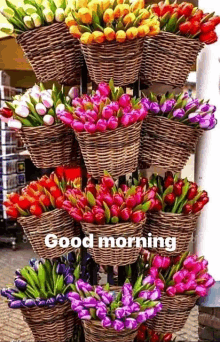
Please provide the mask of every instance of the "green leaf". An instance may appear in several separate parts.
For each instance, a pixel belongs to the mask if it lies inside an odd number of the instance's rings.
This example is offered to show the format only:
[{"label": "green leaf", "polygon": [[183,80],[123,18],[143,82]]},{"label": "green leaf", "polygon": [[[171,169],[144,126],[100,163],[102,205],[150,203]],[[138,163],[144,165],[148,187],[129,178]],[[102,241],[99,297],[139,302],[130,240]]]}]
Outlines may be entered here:
[{"label": "green leaf", "polygon": [[79,29],[81,33],[83,33],[87,32],[92,33],[91,29],[87,26],[83,25],[79,25]]},{"label": "green leaf", "polygon": [[87,195],[87,198],[88,202],[90,205],[92,207],[96,205],[96,201],[92,193],[88,191],[86,195]]},{"label": "green leaf", "polygon": [[110,210],[107,204],[103,201],[103,204],[105,209],[105,213],[106,223],[109,223],[111,219],[111,215]]}]

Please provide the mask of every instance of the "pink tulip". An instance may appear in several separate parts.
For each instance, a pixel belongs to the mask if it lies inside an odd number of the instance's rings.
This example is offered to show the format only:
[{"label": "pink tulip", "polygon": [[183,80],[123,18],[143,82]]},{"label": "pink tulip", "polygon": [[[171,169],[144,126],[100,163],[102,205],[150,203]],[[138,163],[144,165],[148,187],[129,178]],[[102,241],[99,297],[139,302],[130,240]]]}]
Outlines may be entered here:
[{"label": "pink tulip", "polygon": [[112,189],[113,186],[114,188],[115,183],[113,179],[111,178],[113,177],[108,176],[104,176],[102,179],[102,183],[106,188],[111,189]]},{"label": "pink tulip", "polygon": [[131,214],[131,210],[128,208],[126,208],[122,210],[120,214],[120,218],[124,221],[128,221],[130,218]]},{"label": "pink tulip", "polygon": [[95,124],[86,122],[84,125],[84,127],[87,132],[92,134],[96,132],[96,125]]},{"label": "pink tulip", "polygon": [[111,117],[110,117],[107,124],[107,128],[111,130],[113,130],[117,128],[119,123],[118,122],[118,118],[113,116]]},{"label": "pink tulip", "polygon": [[122,126],[127,127],[130,125],[130,121],[131,121],[130,119],[130,115],[126,114],[121,117],[121,122]]},{"label": "pink tulip", "polygon": [[76,98],[72,100],[72,106],[74,107],[81,106],[82,102],[82,98]]},{"label": "pink tulip", "polygon": [[132,124],[137,122],[139,118],[139,112],[136,110],[132,110],[131,114],[130,115],[130,123]]},{"label": "pink tulip", "polygon": [[125,107],[130,105],[130,95],[126,94],[124,94],[120,97],[119,101],[119,105],[124,108],[125,108]]},{"label": "pink tulip", "polygon": [[136,205],[138,205],[142,203],[143,199],[142,193],[140,192],[139,192],[134,195],[136,203]]},{"label": "pink tulip", "polygon": [[43,118],[44,124],[48,126],[50,126],[54,124],[54,120],[55,121],[53,116],[51,115],[45,115]]},{"label": "pink tulip", "polygon": [[156,287],[162,291],[164,290],[165,286],[164,282],[159,278],[157,279],[156,279],[154,283]]},{"label": "pink tulip", "polygon": [[152,266],[157,268],[161,268],[162,267],[163,259],[161,256],[157,255],[153,258]]},{"label": "pink tulip", "polygon": [[108,84],[107,84],[103,82],[99,84],[98,89],[99,93],[103,96],[108,97],[110,95],[111,91],[111,90]]},{"label": "pink tulip", "polygon": [[137,211],[131,214],[131,221],[135,223],[137,223],[141,222],[144,218],[145,214],[141,211]]},{"label": "pink tulip", "polygon": [[110,209],[111,213],[111,216],[114,217],[118,217],[120,213],[120,209],[119,206],[118,206],[114,204],[113,204]]},{"label": "pink tulip", "polygon": [[94,206],[92,210],[92,211],[94,215],[99,214],[104,214],[104,210],[100,207],[96,206]]},{"label": "pink tulip", "polygon": [[200,285],[196,287],[195,291],[198,296],[203,297],[207,296],[208,293],[207,288],[201,285]]},{"label": "pink tulip", "polygon": [[75,114],[79,117],[82,117],[80,116],[85,114],[85,110],[83,108],[79,107],[75,109],[74,114]]},{"label": "pink tulip", "polygon": [[[73,118],[71,118],[64,116],[59,116],[60,120],[65,124],[69,126],[71,126],[71,125],[73,122]],[[83,127],[84,129],[84,126]]]},{"label": "pink tulip", "polygon": [[207,268],[208,265],[208,261],[204,259],[201,261],[201,265],[203,270]]},{"label": "pink tulip", "polygon": [[210,276],[208,280],[205,282],[204,287],[208,288],[214,285],[215,284],[215,280]]},{"label": "pink tulip", "polygon": [[146,195],[146,200],[148,201],[152,199],[155,199],[156,195],[156,192],[155,191],[151,189],[150,191],[149,189]]},{"label": "pink tulip", "polygon": [[196,263],[197,258],[196,257],[195,255],[190,255],[192,256],[188,256],[184,261],[183,265],[186,269],[191,270],[192,270]]},{"label": "pink tulip", "polygon": [[111,102],[109,105],[110,108],[111,106],[111,108],[114,112],[118,112],[118,111],[120,107],[118,102],[116,100],[115,102]]},{"label": "pink tulip", "polygon": [[140,110],[139,111],[138,121],[140,121],[144,120],[147,116],[148,113],[144,107],[142,106]]},{"label": "pink tulip", "polygon": [[87,110],[86,112],[87,116],[91,117],[94,121],[95,122],[96,122],[98,118],[98,113],[97,115],[96,111],[92,110]]},{"label": "pink tulip", "polygon": [[155,267],[151,267],[149,271],[150,275],[152,275],[155,279],[157,277],[159,272],[158,270],[159,269]]},{"label": "pink tulip", "polygon": [[201,262],[199,262],[195,263],[195,265],[193,267],[192,272],[196,274],[198,274],[202,269],[202,267]]},{"label": "pink tulip", "polygon": [[103,197],[104,202],[109,206],[112,206],[113,204],[113,197],[109,194],[105,194]]},{"label": "pink tulip", "polygon": [[176,290],[176,292],[177,294],[184,293],[185,289],[185,284],[183,283],[179,283],[174,286]]},{"label": "pink tulip", "polygon": [[176,288],[172,286],[168,287],[166,290],[166,294],[171,297],[175,296],[176,292]]},{"label": "pink tulip", "polygon": [[83,215],[81,210],[76,208],[72,208],[69,212],[70,216],[73,217],[74,220],[78,222],[81,222],[83,219]]},{"label": "pink tulip", "polygon": [[76,132],[80,132],[84,131],[84,124],[82,122],[75,120],[74,121],[71,125],[71,126]]},{"label": "pink tulip", "polygon": [[164,269],[166,269],[170,266],[170,262],[171,262],[169,257],[163,257],[162,260],[162,266],[160,266]]},{"label": "pink tulip", "polygon": [[136,201],[135,196],[131,196],[131,195],[127,197],[126,202],[126,206],[130,208],[134,208],[136,205]]},{"label": "pink tulip", "polygon": [[189,280],[185,285],[185,290],[188,291],[195,290],[197,286],[197,283],[193,280]]},{"label": "pink tulip", "polygon": [[113,197],[113,200],[114,204],[118,205],[120,207],[124,202],[124,201],[123,197],[119,194],[115,194]]},{"label": "pink tulip", "polygon": [[67,211],[69,211],[72,207],[72,203],[70,201],[66,200],[63,202],[62,210],[63,209]]},{"label": "pink tulip", "polygon": [[185,270],[181,270],[177,272],[173,275],[173,279],[175,283],[176,284],[181,283],[183,280],[185,276],[185,273],[183,271]]},{"label": "pink tulip", "polygon": [[97,131],[101,132],[105,132],[107,128],[107,121],[103,119],[99,119],[96,124]]},{"label": "pink tulip", "polygon": [[107,120],[114,115],[113,109],[109,106],[105,106],[103,109],[102,113],[102,117]]}]

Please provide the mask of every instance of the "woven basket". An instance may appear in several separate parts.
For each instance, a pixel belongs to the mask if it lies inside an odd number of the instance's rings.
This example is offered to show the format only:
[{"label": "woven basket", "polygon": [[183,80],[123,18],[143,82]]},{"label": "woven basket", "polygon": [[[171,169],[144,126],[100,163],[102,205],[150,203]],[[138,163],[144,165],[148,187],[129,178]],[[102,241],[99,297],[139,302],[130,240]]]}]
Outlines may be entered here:
[{"label": "woven basket", "polygon": [[183,87],[199,53],[204,46],[204,44],[195,39],[191,39],[171,33],[165,32],[161,32],[157,35],[152,37],[145,37],[142,62],[140,74],[142,82],[148,85],[152,85],[153,82],[156,82],[175,87]]},{"label": "woven basket", "polygon": [[149,115],[143,122],[141,134],[140,163],[144,163],[155,166],[175,172],[179,172],[183,169],[192,153],[194,153],[199,139],[203,133],[203,129],[196,129],[182,123],[171,120],[165,117]]},{"label": "woven basket", "polygon": [[18,133],[18,135],[21,139],[25,145],[30,154],[32,161],[37,168],[53,168],[64,165],[69,165],[74,161],[78,161],[80,152],[75,137],[73,130],[61,123],[55,125],[49,126],[27,127],[23,127]]},{"label": "woven basket", "polygon": [[176,238],[176,249],[173,251],[167,251],[164,247],[151,248],[152,252],[165,256],[176,256],[181,254],[187,250],[190,241],[193,233],[196,228],[198,218],[201,213],[185,215],[181,214],[175,214],[164,212],[149,212],[147,216],[147,221],[145,225],[144,224],[143,236],[147,238],[148,237],[148,233],[152,233],[152,237],[161,237],[165,239],[169,237]]},{"label": "woven basket", "polygon": [[146,321],[147,327],[159,333],[176,332],[183,328],[192,309],[195,305],[198,298],[198,296],[186,295],[177,295],[173,297],[170,297],[163,293],[162,294],[160,301],[162,304],[162,310],[152,319]]},{"label": "woven basket", "polygon": [[[93,241],[94,243],[93,248],[89,248],[88,251],[97,264],[112,266],[124,266],[129,264],[133,264],[137,260],[140,250],[140,248],[135,247],[135,241],[130,249],[126,244],[126,247],[121,248],[117,247],[113,248],[109,247],[105,248],[106,247],[100,248],[99,245],[99,237],[113,237],[115,242],[115,240],[120,237],[123,237],[127,240],[128,237],[142,237],[143,227],[144,221],[141,222],[136,224],[130,222],[122,223],[115,224],[97,225],[86,223],[81,223],[82,229],[86,236],[89,236],[89,234],[93,234]],[[108,245],[111,246],[111,241]],[[104,242],[102,246],[105,246]]]},{"label": "woven basket", "polygon": [[91,134],[86,132],[76,133],[77,140],[78,140],[88,173],[94,178],[98,178],[103,176],[103,171],[106,170],[115,178],[133,172],[137,169],[141,127],[142,123],[138,122],[126,128],[120,127],[115,130],[111,131],[110,130],[103,133],[97,133]]},{"label": "woven basket", "polygon": [[114,79],[114,86],[125,86],[129,84],[133,83],[137,81],[141,65],[142,56],[144,39],[141,38],[130,41],[128,40],[123,43],[113,42],[106,42],[102,44],[94,44],[86,45],[81,43],[81,47],[86,63],[91,80],[98,84],[102,82],[109,83],[110,79]]},{"label": "woven basket", "polygon": [[112,328],[107,328],[107,329],[102,327],[101,322],[93,320],[89,321],[83,321],[83,325],[85,337],[85,342],[110,342],[114,341],[121,342],[133,342],[137,334],[138,328],[134,330],[128,330],[128,329],[120,331],[119,332]]},{"label": "woven basket", "polygon": [[63,237],[69,238],[71,240],[74,236],[80,237],[80,230],[79,225],[76,224],[71,217],[67,212],[61,209],[56,209],[52,211],[44,213],[39,217],[34,216],[24,217],[19,217],[18,221],[24,229],[24,232],[32,246],[34,252],[38,254],[41,258],[57,258],[66,253],[72,252],[73,248],[71,245],[66,248],[61,248],[58,243],[55,248],[48,248],[45,244],[45,239],[48,234],[55,234],[58,240]]},{"label": "woven basket", "polygon": [[69,302],[62,304],[58,304],[53,308],[49,308],[45,307],[41,308],[37,307],[29,308],[21,308],[21,311],[25,320],[29,326],[34,336],[35,342],[66,342],[66,340],[72,338],[74,329],[74,325],[77,324],[78,319],[76,315],[72,310]]},{"label": "woven basket", "polygon": [[54,24],[28,31],[19,35],[17,38],[17,42],[22,48],[33,69],[38,80],[44,82],[55,79],[61,84],[68,85],[74,85],[79,78],[82,62],[82,56],[79,43],[77,39],[73,38],[69,31],[69,30],[65,23],[54,23]]}]

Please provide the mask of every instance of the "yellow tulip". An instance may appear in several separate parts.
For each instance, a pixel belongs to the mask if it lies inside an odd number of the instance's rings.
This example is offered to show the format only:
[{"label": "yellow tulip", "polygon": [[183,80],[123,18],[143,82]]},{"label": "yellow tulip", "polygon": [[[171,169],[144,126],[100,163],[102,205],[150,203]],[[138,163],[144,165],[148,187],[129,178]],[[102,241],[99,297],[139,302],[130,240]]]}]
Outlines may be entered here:
[{"label": "yellow tulip", "polygon": [[80,39],[80,41],[84,44],[91,44],[93,41],[93,34],[92,34],[88,32],[84,33],[83,33]]},{"label": "yellow tulip", "polygon": [[78,39],[82,36],[82,34],[79,30],[77,26],[73,25],[70,27],[70,31],[71,35],[75,38],[79,38]]},{"label": "yellow tulip", "polygon": [[88,3],[88,0],[77,0],[76,3],[76,8],[80,8],[78,9],[85,7],[87,7]]},{"label": "yellow tulip", "polygon": [[69,27],[74,26],[72,25],[77,25],[77,23],[73,17],[70,16],[66,18],[65,21],[66,25]]},{"label": "yellow tulip", "polygon": [[136,1],[132,3],[131,8],[132,12],[136,11],[138,9],[144,9],[145,5],[145,1],[143,0],[136,0]]},{"label": "yellow tulip", "polygon": [[104,11],[109,8],[110,2],[110,0],[102,0],[101,3],[101,9]]},{"label": "yellow tulip", "polygon": [[148,19],[150,16],[150,12],[146,9],[141,9],[139,13],[140,16],[142,13],[142,20]]},{"label": "yellow tulip", "polygon": [[127,39],[132,40],[136,38],[137,38],[138,34],[138,29],[136,27],[133,27],[129,28],[126,32]]},{"label": "yellow tulip", "polygon": [[138,27],[138,37],[143,37],[147,36],[150,31],[150,29],[148,25],[142,25]]},{"label": "yellow tulip", "polygon": [[93,34],[93,38],[94,42],[100,44],[104,42],[105,40],[105,36],[103,32],[98,31],[94,31]]},{"label": "yellow tulip", "polygon": [[153,36],[159,34],[160,32],[160,27],[156,25],[151,27],[150,28],[150,32],[148,34],[149,36]]},{"label": "yellow tulip", "polygon": [[92,12],[94,12],[92,11],[97,12],[98,1],[94,0],[96,1],[93,0],[87,4],[89,5],[87,6],[90,11]]},{"label": "yellow tulip", "polygon": [[130,6],[125,4],[120,4],[116,6],[114,10],[114,17],[117,18],[121,17],[122,16],[126,16],[129,12],[130,14]]},{"label": "yellow tulip", "polygon": [[106,27],[104,30],[104,33],[106,40],[111,41],[115,40],[116,36],[116,35],[115,31],[111,28],[110,27]]},{"label": "yellow tulip", "polygon": [[122,30],[120,30],[116,32],[116,41],[122,43],[126,40],[126,33]]},{"label": "yellow tulip", "polygon": [[107,9],[104,13],[103,17],[103,21],[106,23],[112,22],[114,19],[114,13],[112,9]]},{"label": "yellow tulip", "polygon": [[80,8],[78,12],[79,17],[83,24],[92,24],[92,15],[91,11],[87,8]]},{"label": "yellow tulip", "polygon": [[130,13],[126,15],[123,19],[124,26],[125,25],[127,25],[133,22],[134,22],[135,18],[136,20],[136,15],[135,17],[134,13]]}]

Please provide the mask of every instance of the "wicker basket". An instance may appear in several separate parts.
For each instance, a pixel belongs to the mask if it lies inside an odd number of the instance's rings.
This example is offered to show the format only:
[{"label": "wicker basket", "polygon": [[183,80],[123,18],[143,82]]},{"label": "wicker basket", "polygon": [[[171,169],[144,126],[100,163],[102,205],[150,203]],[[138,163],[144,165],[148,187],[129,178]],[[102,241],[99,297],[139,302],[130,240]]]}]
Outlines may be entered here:
[{"label": "wicker basket", "polygon": [[148,85],[152,85],[153,82],[157,82],[166,85],[174,87],[183,87],[185,84],[192,67],[199,53],[204,46],[204,44],[195,39],[191,39],[171,33],[166,32],[162,32],[154,37],[145,37],[142,62],[140,74],[142,82]]},{"label": "wicker basket", "polygon": [[94,44],[86,45],[81,43],[81,47],[86,63],[91,80],[98,84],[102,82],[108,83],[112,78],[114,81],[114,86],[125,86],[129,84],[133,83],[137,81],[141,65],[142,56],[144,39],[141,38],[130,41],[128,40],[123,43],[113,42],[106,42],[102,44]]},{"label": "wicker basket", "polygon": [[98,178],[103,176],[103,171],[106,170],[115,178],[133,172],[137,169],[141,127],[142,123],[138,122],[126,128],[120,127],[115,130],[111,131],[110,130],[103,133],[97,133],[91,134],[86,132],[76,133],[77,140],[78,140],[88,173],[94,178]]},{"label": "wicker basket", "polygon": [[74,161],[78,160],[80,152],[73,130],[69,128],[62,123],[51,126],[24,127],[18,133],[18,135],[21,139],[25,145],[30,154],[32,161],[37,168],[53,168],[64,165],[69,165]]},{"label": "wicker basket", "polygon": [[165,256],[176,256],[181,254],[187,250],[190,241],[193,233],[196,228],[198,218],[201,213],[185,215],[181,214],[175,214],[164,212],[149,212],[147,216],[147,221],[145,225],[144,224],[143,236],[147,238],[148,237],[148,233],[152,233],[152,237],[161,237],[165,239],[169,237],[176,238],[176,249],[173,251],[167,251],[164,247],[151,248],[152,252]]},{"label": "wicker basket", "polygon": [[52,211],[44,213],[39,217],[34,216],[24,217],[20,217],[17,221],[21,224],[28,239],[31,244],[34,251],[36,253],[43,258],[57,258],[66,253],[70,252],[74,249],[71,245],[66,248],[62,248],[58,245],[54,248],[48,248],[45,244],[45,239],[48,234],[54,234],[57,236],[57,240],[65,236],[71,240],[74,236],[80,237],[80,229],[79,225],[75,223],[69,214],[65,211],[61,209],[56,209]]},{"label": "wicker basket", "polygon": [[79,43],[77,39],[73,38],[69,31],[69,30],[65,23],[54,23],[54,24],[28,31],[19,35],[17,38],[17,42],[22,48],[33,69],[38,80],[42,82],[46,82],[53,79],[64,85],[74,85],[79,78],[82,62],[82,56]]},{"label": "wicker basket", "polygon": [[194,153],[199,139],[203,133],[203,129],[196,129],[182,123],[171,120],[165,117],[149,115],[143,122],[141,134],[141,145],[139,159],[140,163],[145,163],[148,165],[152,165],[175,172],[180,172],[184,167],[192,153]]},{"label": "wicker basket", "polygon": [[[82,229],[86,236],[89,236],[89,234],[93,234],[93,241],[94,243],[93,248],[89,248],[88,251],[97,264],[112,266],[124,266],[129,264],[133,264],[137,260],[140,250],[140,248],[135,247],[135,243],[134,241],[131,248],[127,246],[122,248],[118,247],[113,248],[109,247],[105,248],[106,247],[100,248],[99,245],[99,238],[109,237],[113,237],[114,243],[117,238],[124,237],[127,241],[128,237],[142,237],[143,227],[145,221],[135,224],[130,222],[114,224],[104,225],[98,225],[86,223],[81,223]],[[111,246],[111,241],[108,245]],[[102,245],[105,246],[105,243]]]},{"label": "wicker basket", "polygon": [[21,308],[22,313],[25,320],[29,326],[34,336],[35,342],[66,342],[66,340],[72,338],[74,329],[74,325],[77,324],[78,319],[76,315],[72,310],[69,302],[62,304],[58,304],[53,308],[49,308],[45,307],[41,308],[37,307],[31,308]]},{"label": "wicker basket", "polygon": [[147,327],[159,333],[176,332],[183,328],[192,309],[195,305],[198,298],[198,296],[186,295],[177,295],[173,297],[170,297],[163,293],[160,300],[163,306],[161,312],[158,313],[157,316],[152,319],[146,321]]},{"label": "wicker basket", "polygon": [[138,328],[134,330],[128,330],[128,329],[117,332],[115,329],[111,328],[107,328],[107,329],[102,327],[101,322],[93,320],[89,321],[83,321],[83,325],[85,337],[85,342],[110,342],[114,341],[121,342],[133,342],[137,334]]}]

